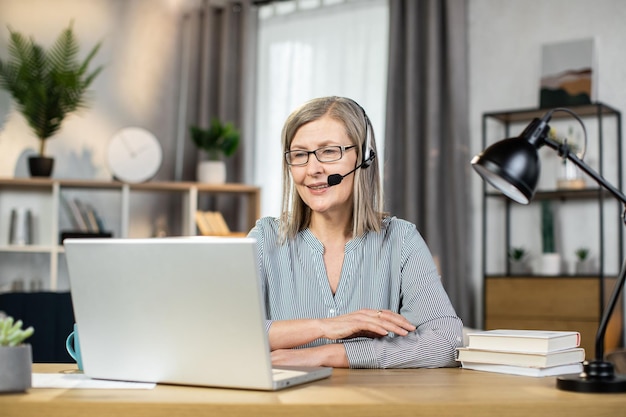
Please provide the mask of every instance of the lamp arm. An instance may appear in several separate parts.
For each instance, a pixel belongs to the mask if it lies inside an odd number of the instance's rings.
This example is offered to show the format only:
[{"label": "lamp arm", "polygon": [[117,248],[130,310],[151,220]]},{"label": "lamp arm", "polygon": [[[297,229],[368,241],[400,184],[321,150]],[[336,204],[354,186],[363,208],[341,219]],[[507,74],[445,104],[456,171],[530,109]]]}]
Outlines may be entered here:
[{"label": "lamp arm", "polygon": [[[624,205],[626,206],[626,197],[622,192],[612,185],[603,177],[572,152],[567,144],[560,144],[546,137],[544,139],[545,145],[557,151],[559,155],[570,160],[583,171],[597,182],[601,186],[607,190]],[[596,336],[595,346],[596,350],[596,360],[602,361],[604,357],[604,341],[608,323],[615,308],[618,299],[626,279],[626,260],[624,260],[613,291],[606,307],[603,312]],[[626,209],[622,215],[622,221],[626,224]]]}]

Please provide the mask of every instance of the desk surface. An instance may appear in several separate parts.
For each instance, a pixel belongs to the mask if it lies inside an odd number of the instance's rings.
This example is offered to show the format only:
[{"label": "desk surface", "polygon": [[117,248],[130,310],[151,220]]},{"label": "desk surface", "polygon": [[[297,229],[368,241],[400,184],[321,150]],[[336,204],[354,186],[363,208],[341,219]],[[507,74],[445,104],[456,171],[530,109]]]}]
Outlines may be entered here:
[{"label": "desk surface", "polygon": [[[117,415],[148,416],[316,416],[366,417],[371,416],[509,416],[556,417],[561,416],[614,417],[626,413],[626,394],[587,394],[566,392],[556,389],[554,377],[537,378],[498,374],[459,369],[359,370],[335,369],[331,378],[276,392],[268,392],[161,385],[152,390],[31,389],[27,394],[0,395],[0,413],[3,417],[58,416],[88,416],[93,417]],[[34,364],[33,372],[74,372],[75,365],[56,364]]]}]

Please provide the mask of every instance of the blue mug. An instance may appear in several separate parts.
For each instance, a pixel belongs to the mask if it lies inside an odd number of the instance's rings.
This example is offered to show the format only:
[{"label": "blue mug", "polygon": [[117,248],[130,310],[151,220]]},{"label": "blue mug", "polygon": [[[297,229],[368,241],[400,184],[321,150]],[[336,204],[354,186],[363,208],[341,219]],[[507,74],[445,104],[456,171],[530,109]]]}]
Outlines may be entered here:
[{"label": "blue mug", "polygon": [[73,331],[69,335],[66,340],[66,347],[68,354],[76,361],[79,370],[83,370],[82,358],[78,334],[77,324],[74,324]]}]

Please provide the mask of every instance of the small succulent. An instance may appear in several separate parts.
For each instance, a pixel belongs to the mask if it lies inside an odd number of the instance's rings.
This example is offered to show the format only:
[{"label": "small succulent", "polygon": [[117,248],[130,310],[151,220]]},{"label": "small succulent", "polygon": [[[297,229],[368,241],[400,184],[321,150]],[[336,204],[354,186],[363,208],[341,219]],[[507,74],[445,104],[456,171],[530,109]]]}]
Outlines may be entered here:
[{"label": "small succulent", "polygon": [[512,247],[508,252],[510,259],[516,261],[520,261],[524,259],[527,254],[526,250],[522,247]]},{"label": "small succulent", "polygon": [[581,247],[576,250],[575,253],[579,261],[585,261],[588,257],[590,252],[588,248]]},{"label": "small succulent", "polygon": [[8,317],[0,318],[0,346],[16,346],[22,343],[24,340],[33,335],[34,331],[32,326],[25,329],[22,329],[23,322],[20,320],[14,321],[13,317]]}]

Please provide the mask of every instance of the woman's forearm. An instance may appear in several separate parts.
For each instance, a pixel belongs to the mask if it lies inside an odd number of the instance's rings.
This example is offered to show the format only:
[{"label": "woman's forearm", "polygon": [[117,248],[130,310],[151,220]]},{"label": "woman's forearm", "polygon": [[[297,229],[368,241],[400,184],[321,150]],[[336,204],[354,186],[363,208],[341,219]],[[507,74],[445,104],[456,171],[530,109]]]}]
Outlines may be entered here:
[{"label": "woman's forearm", "polygon": [[343,343],[337,343],[318,346],[310,348],[298,349],[281,349],[273,350],[271,354],[273,364],[280,366],[323,366],[339,368],[344,368],[349,367],[349,363]]},{"label": "woman's forearm", "polygon": [[316,319],[299,319],[297,320],[281,320],[273,321],[269,329],[269,337],[270,349],[273,351],[279,349],[288,349],[304,345],[324,336],[321,321]]}]

